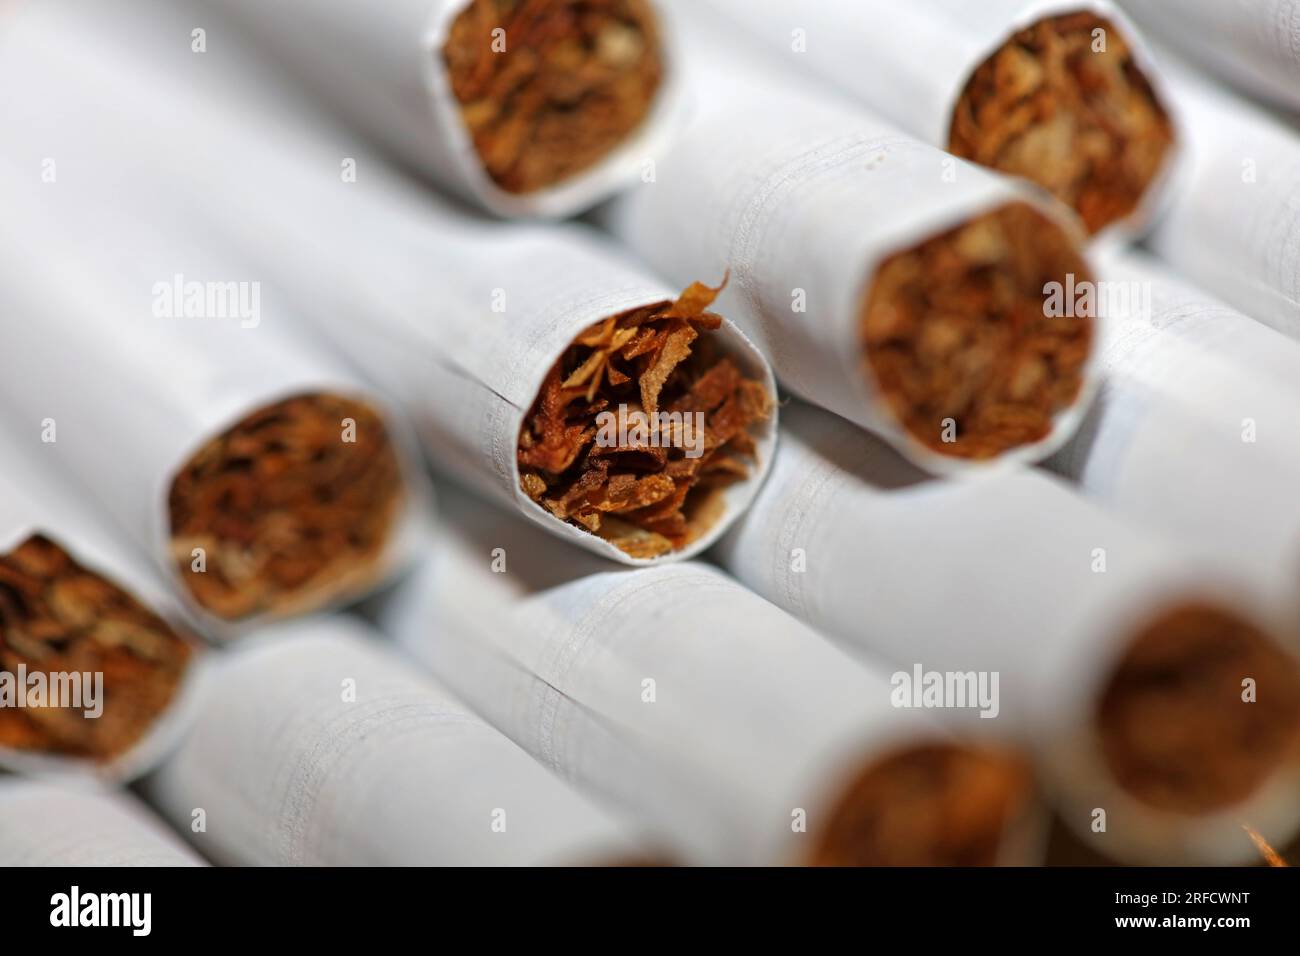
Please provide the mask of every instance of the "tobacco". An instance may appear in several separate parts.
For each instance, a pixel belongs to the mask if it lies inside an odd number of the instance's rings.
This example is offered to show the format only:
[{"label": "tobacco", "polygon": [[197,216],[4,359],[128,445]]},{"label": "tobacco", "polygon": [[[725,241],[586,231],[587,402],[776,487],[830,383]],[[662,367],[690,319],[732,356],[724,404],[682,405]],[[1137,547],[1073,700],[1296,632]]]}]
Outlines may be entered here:
[{"label": "tobacco", "polygon": [[[221,618],[236,619],[260,613],[286,614],[309,610],[371,581],[379,572],[383,551],[396,523],[404,495],[400,463],[379,413],[360,401],[319,393],[292,397],[260,409],[206,444],[183,466],[171,485],[169,500],[172,557],[183,581],[197,604]],[[195,549],[203,549],[196,566]]]},{"label": "tobacco", "polygon": [[874,761],[853,780],[831,812],[809,862],[817,866],[988,866],[996,863],[1011,830],[1024,819],[1031,805],[1033,789],[1028,763],[1011,753],[945,744],[928,744],[901,749]]},{"label": "tobacco", "polygon": [[30,673],[103,673],[103,710],[99,718],[86,718],[82,709],[69,707],[0,708],[0,747],[108,761],[132,748],[173,700],[191,655],[190,643],[126,591],[76,562],[61,546],[41,535],[34,535],[0,557],[0,669],[15,674],[22,665]]},{"label": "tobacco", "polygon": [[[721,489],[746,477],[757,450],[749,429],[770,416],[774,400],[761,383],[745,377],[729,358],[719,355],[709,333],[721,327],[721,317],[706,310],[720,290],[695,283],[674,302],[663,301],[606,318],[585,330],[549,371],[520,431],[517,456],[522,491],[558,518],[606,539],[631,556],[651,558],[682,548],[706,532],[722,514]],[[602,446],[597,440],[599,413],[625,405],[633,412],[704,415],[703,454],[689,458],[683,448],[643,439]]]},{"label": "tobacco", "polygon": [[477,153],[491,179],[506,192],[525,193],[547,187],[592,166],[625,139],[647,117],[660,85],[663,68],[656,22],[648,0],[474,0],[453,21],[443,53],[452,89]]},{"label": "tobacco", "polygon": [[[1097,725],[1104,756],[1118,784],[1151,808],[1192,815],[1213,812],[1246,799],[1282,764],[1300,759],[1300,666],[1262,631],[1235,615],[1206,604],[1186,603],[1162,613],[1139,631],[1113,674],[1098,704]],[[1243,701],[1243,679],[1256,680],[1257,701]]]},{"label": "tobacco", "polygon": [[1044,303],[1044,285],[1074,276],[1079,281],[1090,280],[1090,271],[1064,231],[1026,203],[1011,203],[892,256],[879,266],[864,301],[860,329],[865,374],[874,381],[886,408],[916,441],[937,452],[957,458],[984,459],[1049,435],[1055,414],[1075,403],[1080,394],[1094,332],[1091,317],[1049,315]]},{"label": "tobacco", "polygon": [[[948,150],[956,155],[1037,182],[1078,212],[1090,234],[1132,213],[1162,169],[1175,138],[1171,120],[1136,61],[1123,35],[1107,20],[1090,13],[1075,13],[1043,19],[1018,33],[975,70],[958,100],[951,121]],[[1104,31],[1105,49],[1094,51],[1096,30]]]}]

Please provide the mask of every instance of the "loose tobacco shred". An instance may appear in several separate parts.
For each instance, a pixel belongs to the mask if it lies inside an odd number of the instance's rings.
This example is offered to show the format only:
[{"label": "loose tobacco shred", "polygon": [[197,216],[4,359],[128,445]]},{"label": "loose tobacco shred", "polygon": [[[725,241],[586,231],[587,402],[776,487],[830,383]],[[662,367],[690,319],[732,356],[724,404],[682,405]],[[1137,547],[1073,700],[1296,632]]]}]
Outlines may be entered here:
[{"label": "loose tobacco shred", "polygon": [[657,24],[648,0],[474,0],[453,21],[443,53],[453,91],[479,157],[494,183],[510,193],[527,193],[554,184],[595,164],[641,123],[648,114],[661,81],[662,67]]},{"label": "loose tobacco shred", "polygon": [[[720,327],[721,317],[706,310],[720,290],[695,283],[674,302],[660,302],[607,318],[586,329],[550,370],[519,433],[518,462],[522,490],[558,518],[603,537],[633,557],[655,557],[681,548],[707,531],[722,514],[721,488],[746,477],[757,450],[748,428],[770,417],[773,399],[762,383],[748,378],[727,358],[719,355],[708,333]],[[703,453],[692,458],[671,428],[642,440],[603,446],[597,441],[599,413],[608,410],[614,415],[622,405],[631,414],[680,413],[694,421],[696,412],[704,415]]]},{"label": "loose tobacco shred", "polygon": [[[228,620],[260,613],[295,613],[327,602],[348,589],[371,580],[397,518],[403,496],[402,470],[379,413],[360,402],[323,393],[292,397],[260,409],[205,445],[186,463],[172,483],[169,500],[173,560],[194,599],[209,612]],[[194,549],[203,549],[197,563]]]},{"label": "loose tobacco shred", "polygon": [[1046,437],[1052,428],[1053,416],[1079,398],[1094,331],[1090,316],[1048,315],[1044,286],[1051,281],[1065,285],[1071,273],[1076,285],[1091,278],[1085,263],[1064,231],[1026,203],[1011,203],[888,258],[877,270],[863,306],[861,328],[865,373],[874,380],[889,411],[917,441],[941,455],[980,460]]},{"label": "loose tobacco shred", "polygon": [[0,670],[16,681],[21,665],[28,674],[62,675],[103,674],[102,714],[93,718],[85,716],[86,707],[25,706],[0,708],[0,746],[55,755],[72,756],[107,761],[125,752],[145,734],[174,698],[191,654],[189,643],[127,592],[78,564],[66,551],[45,536],[34,535],[0,557]]},{"label": "loose tobacco shred", "polygon": [[1170,118],[1135,61],[1123,35],[1106,19],[1084,12],[1046,18],[1021,31],[974,71],[955,107],[948,139],[950,153],[1039,183],[1079,213],[1090,233],[1132,213],[1161,169],[1175,138]]},{"label": "loose tobacco shred", "polygon": [[[1262,631],[1234,615],[1207,604],[1187,603],[1162,614],[1139,632],[1114,672],[1098,705],[1098,726],[1104,756],[1118,783],[1136,798],[1153,808],[1187,814],[1211,813],[1247,799],[1276,769],[1300,762],[1300,666]],[[1256,681],[1256,700],[1245,702],[1244,679]]]},{"label": "loose tobacco shred", "polygon": [[1033,792],[1029,768],[1022,759],[1007,753],[941,744],[907,747],[870,764],[832,807],[827,825],[820,830],[810,866],[989,866],[999,862],[999,853],[1008,836],[1028,811]]}]

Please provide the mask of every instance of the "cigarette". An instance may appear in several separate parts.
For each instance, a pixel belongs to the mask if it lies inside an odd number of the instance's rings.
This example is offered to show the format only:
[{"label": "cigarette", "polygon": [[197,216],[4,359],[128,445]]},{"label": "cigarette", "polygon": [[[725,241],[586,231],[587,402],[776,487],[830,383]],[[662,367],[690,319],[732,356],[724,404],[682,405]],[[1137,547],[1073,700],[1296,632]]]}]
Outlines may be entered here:
[{"label": "cigarette", "polygon": [[1176,134],[1148,58],[1130,24],[1113,4],[1094,0],[996,0],[976,6],[940,0],[919,0],[902,9],[890,0],[829,0],[798,8],[779,0],[711,0],[745,39],[757,40],[769,54],[798,70],[816,74],[926,143],[995,170],[1032,180],[1074,210],[1091,236],[1112,230],[1131,235],[1147,223],[1165,189],[1168,167],[1175,150]]},{"label": "cigarette", "polygon": [[[358,620],[321,616],[270,627],[240,643],[214,672],[199,705],[192,732],[146,783],[145,796],[210,858],[221,864],[339,866],[620,865],[659,858],[626,823],[567,786],[438,685],[378,643],[376,634]],[[193,826],[200,810],[206,826]]]},{"label": "cigarette", "polygon": [[[0,555],[0,692],[0,699],[11,706],[0,706],[0,748],[103,762],[113,761],[137,745],[175,700],[191,654],[190,645],[165,622],[110,579],[81,566],[60,544],[36,534]],[[85,688],[73,699],[57,705],[45,697],[59,695],[59,675],[78,680],[84,675],[99,675],[98,688]],[[22,701],[40,687],[42,700],[36,706]]]},{"label": "cigarette", "polygon": [[[784,426],[772,474],[754,504],[716,549],[719,561],[746,586],[857,653],[913,673],[977,677],[998,688],[989,701],[959,695],[912,701],[915,706],[941,707],[959,729],[971,728],[1032,751],[1053,802],[1068,825],[1110,858],[1143,863],[1230,863],[1251,852],[1239,831],[1244,818],[1278,843],[1300,830],[1293,789],[1300,774],[1300,670],[1281,639],[1288,627],[1248,578],[1240,579],[1110,514],[1038,471],[1009,472],[977,482],[936,483],[883,445],[819,410],[794,403],[783,412]],[[916,587],[918,580],[943,582],[940,591]]]},{"label": "cigarette", "polygon": [[[645,121],[660,87],[664,67],[657,20],[647,0],[617,0],[600,3],[564,2],[526,3],[521,0],[472,0],[453,18],[442,53],[452,91],[481,163],[495,184],[509,193],[530,193],[549,187],[594,166]],[[503,42],[494,50],[494,30]]]},{"label": "cigarette", "polygon": [[682,45],[682,67],[697,97],[696,121],[660,165],[655,182],[638,185],[601,208],[600,223],[669,279],[688,282],[693,270],[712,275],[730,269],[731,281],[717,305],[760,345],[788,390],[885,438],[924,468],[941,473],[965,472],[984,464],[1037,460],[1061,444],[1078,421],[1091,393],[1092,320],[1072,310],[1058,314],[1048,307],[1047,290],[1091,279],[1074,221],[1017,184],[907,138],[887,123],[829,98],[796,75],[771,83],[766,62],[736,45],[701,16]]},{"label": "cigarette", "polygon": [[[635,558],[655,558],[694,543],[713,530],[727,508],[721,494],[728,485],[750,478],[757,450],[751,427],[772,417],[774,398],[762,381],[745,376],[729,358],[719,355],[710,334],[721,326],[721,317],[705,310],[718,291],[697,282],[674,302],[662,302],[609,317],[585,330],[550,370],[520,432],[518,459],[521,490],[557,517],[597,535]],[[602,440],[614,420],[600,418],[619,406],[629,408],[634,424],[644,424],[640,434],[612,435],[617,441]]]},{"label": "cigarette", "polygon": [[1211,0],[1183,0],[1175,5],[1152,0],[1123,0],[1124,9],[1156,41],[1170,46],[1237,86],[1284,108],[1300,109],[1300,50],[1295,41],[1295,6],[1287,0],[1277,3],[1227,4]]},{"label": "cigarette", "polygon": [[5,433],[0,434],[0,457],[6,464],[0,487],[0,763],[6,770],[124,782],[146,771],[173,742],[184,726],[190,693],[203,656],[160,575],[136,554],[124,535],[101,520],[77,489],[24,456],[21,444]]},{"label": "cigarette", "polygon": [[[329,603],[334,595],[358,592],[371,585],[404,504],[402,468],[380,413],[364,401],[321,392],[295,396],[262,407],[204,445],[181,466],[168,491],[171,551],[178,575],[198,605],[222,619],[233,620],[261,615],[285,616]],[[340,441],[340,423],[350,423],[352,441]],[[195,562],[195,553],[206,554],[205,562]]]},{"label": "cigarette", "polygon": [[123,791],[62,785],[47,781],[14,777],[0,779],[0,865],[7,867],[173,867],[207,865],[138,799]]},{"label": "cigarette", "polygon": [[507,514],[499,514],[449,491],[447,515],[431,559],[397,590],[383,615],[385,628],[440,679],[539,761],[624,810],[676,859],[701,865],[987,865],[1034,858],[1041,819],[1027,765],[1016,751],[997,743],[953,739],[918,714],[893,706],[888,673],[846,657],[818,635],[708,566],[689,562],[610,573],[594,556],[562,563],[551,539]]},{"label": "cigarette", "polygon": [[[272,5],[249,0],[231,0],[226,6],[277,69],[286,67],[309,84],[333,108],[441,186],[494,213],[506,216],[566,217],[593,205],[628,182],[671,139],[675,111],[669,39],[651,0],[395,0],[379,10],[363,10],[347,0],[290,0]],[[340,71],[331,50],[347,50],[348,70]]]},{"label": "cigarette", "polygon": [[[14,227],[1,240],[6,277],[0,297],[9,313],[22,317],[0,358],[0,390],[25,441],[21,454],[47,459],[63,474],[78,476],[87,497],[120,522],[181,590],[205,630],[228,636],[258,617],[298,614],[359,598],[396,570],[410,551],[424,498],[410,439],[378,393],[324,344],[302,334],[272,286],[263,264],[187,210],[193,204],[162,187],[161,167],[142,167],[137,160],[149,134],[125,135],[116,123],[48,124],[34,113],[9,128],[5,135],[59,154],[95,156],[95,174],[61,180],[55,190],[16,172],[6,177],[5,204]],[[65,72],[45,55],[55,34],[41,14],[18,22],[19,43],[51,76],[42,102],[53,110],[87,108],[97,94],[135,103],[132,73],[115,74],[108,65],[130,57],[112,47],[64,51],[75,60],[85,53],[86,74]],[[84,84],[100,66],[114,76],[92,95]],[[21,72],[36,67],[17,57],[5,65]],[[147,227],[125,212],[130,206],[149,219]]]}]

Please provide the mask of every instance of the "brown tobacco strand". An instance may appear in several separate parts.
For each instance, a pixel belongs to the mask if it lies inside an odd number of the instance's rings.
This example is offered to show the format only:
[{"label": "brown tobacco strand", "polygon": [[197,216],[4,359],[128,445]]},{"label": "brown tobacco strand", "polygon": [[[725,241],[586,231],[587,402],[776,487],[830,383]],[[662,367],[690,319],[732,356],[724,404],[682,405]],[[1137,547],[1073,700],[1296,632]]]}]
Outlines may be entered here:
[{"label": "brown tobacco strand", "polygon": [[[224,619],[236,619],[259,613],[297,613],[323,604],[374,579],[403,500],[402,471],[382,420],[376,411],[361,402],[326,394],[297,396],[262,408],[204,446],[182,468],[172,483],[169,500],[173,558],[191,595],[203,608]],[[206,555],[206,570],[194,571],[193,551],[200,547]],[[344,441],[344,421],[354,421],[353,441]]]},{"label": "brown tobacco strand", "polygon": [[[1094,332],[1091,318],[1045,315],[1044,284],[1074,275],[1076,284],[1091,278],[1085,263],[1065,232],[1027,204],[1012,203],[888,258],[877,270],[864,303],[861,330],[867,376],[875,382],[887,409],[914,439],[939,454],[981,460],[1045,437],[1051,431],[1054,416],[1079,398]],[[955,421],[955,441],[945,441],[944,419]]]},{"label": "brown tobacco strand", "polygon": [[[1044,19],[1021,31],[974,71],[955,107],[949,135],[949,151],[959,156],[1039,183],[1078,212],[1090,234],[1133,212],[1161,170],[1175,139],[1171,119],[1137,64],[1124,37],[1109,21],[1086,12]],[[1093,52],[1093,30],[1105,30],[1105,51]]]},{"label": "brown tobacco strand", "polygon": [[[709,334],[720,326],[720,317],[705,310],[719,292],[696,282],[675,302],[661,302],[604,319],[584,331],[550,371],[519,433],[518,460],[522,490],[558,518],[610,541],[630,556],[650,558],[681,548],[705,533],[721,515],[720,489],[747,476],[756,451],[749,427],[770,417],[773,400],[761,383],[745,377],[729,359],[717,355]],[[704,413],[704,454],[688,459],[684,448],[641,445],[599,446],[597,416],[603,411],[615,412],[625,403],[630,411]]]},{"label": "brown tobacco strand", "polygon": [[[1177,813],[1196,814],[1216,811],[1246,799],[1280,766],[1300,759],[1300,666],[1261,631],[1235,616],[1208,605],[1189,603],[1166,612],[1140,631],[1118,666],[1099,702],[1097,723],[1105,759],[1120,786],[1150,807]],[[1256,680],[1257,700],[1252,703],[1242,699],[1244,678]]]},{"label": "brown tobacco strand", "polygon": [[103,711],[98,718],[86,718],[83,708],[43,707],[0,708],[0,746],[43,753],[107,761],[129,750],[149,729],[174,698],[191,654],[189,643],[124,590],[78,564],[66,551],[49,539],[36,534],[0,558],[0,670],[16,675],[21,664],[29,674],[103,674]]},{"label": "brown tobacco strand", "polygon": [[[661,81],[662,67],[657,24],[648,0],[474,0],[453,21],[443,53],[453,91],[479,157],[492,180],[506,192],[525,193],[546,187],[591,167],[627,137],[647,116]],[[495,52],[493,30],[504,29],[505,51]]]},{"label": "brown tobacco strand", "polygon": [[1008,753],[939,744],[909,747],[872,762],[852,783],[830,813],[828,824],[818,830],[818,841],[809,863],[820,866],[988,866],[1000,862],[999,853],[1013,828],[1022,823],[1032,804],[1033,788],[1027,763]]}]

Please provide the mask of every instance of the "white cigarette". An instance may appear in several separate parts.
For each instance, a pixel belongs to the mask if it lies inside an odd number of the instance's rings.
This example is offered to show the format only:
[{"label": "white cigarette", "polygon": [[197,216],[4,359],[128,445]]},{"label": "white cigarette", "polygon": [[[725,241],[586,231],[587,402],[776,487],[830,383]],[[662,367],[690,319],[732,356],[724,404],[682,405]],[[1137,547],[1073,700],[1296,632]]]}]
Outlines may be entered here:
[{"label": "white cigarette", "polygon": [[1113,4],[1099,0],[988,0],[975,4],[959,0],[828,0],[795,5],[784,0],[710,0],[746,38],[756,39],[780,62],[815,73],[924,142],[995,169],[1035,181],[1075,210],[1091,234],[1130,235],[1145,224],[1162,196],[1175,135],[1139,37]]},{"label": "white cigarette", "polygon": [[[405,559],[421,492],[398,426],[360,378],[298,334],[263,266],[194,221],[180,202],[148,202],[159,170],[139,162],[148,139],[91,106],[96,68],[130,56],[86,41],[68,43],[53,9],[47,17],[23,12],[4,34],[3,82],[39,76],[26,109],[6,115],[4,197],[8,226],[0,240],[0,303],[11,318],[0,362],[0,390],[25,453],[43,457],[77,479],[102,508],[138,539],[213,628],[330,605],[365,593]],[[98,93],[121,106],[132,101],[128,78],[126,88],[108,83]],[[170,150],[164,137],[153,156]],[[35,152],[49,161],[25,162]]]},{"label": "white cigarette", "polygon": [[696,272],[732,275],[719,304],[763,349],[786,388],[884,437],[928,470],[945,473],[970,469],[982,462],[1029,461],[1045,456],[1067,438],[1088,398],[1091,321],[1085,316],[1047,314],[1046,287],[1089,275],[1072,217],[1040,202],[1038,192],[909,139],[884,121],[840,103],[739,48],[728,49],[726,34],[700,17],[681,53],[696,99],[694,121],[651,182],[639,184],[602,210],[602,223],[671,280]]},{"label": "white cigarette", "polygon": [[1293,338],[1300,339],[1300,188],[1300,133],[1244,100],[1206,81],[1168,57],[1162,60],[1188,142],[1176,175],[1177,189],[1148,242],[1151,249],[1182,273],[1242,312]]},{"label": "white cigarette", "polygon": [[184,724],[201,655],[163,581],[153,566],[127,543],[127,536],[103,522],[78,491],[24,456],[25,449],[0,430],[0,458],[5,464],[0,480],[0,768],[52,776],[89,776],[118,783],[145,772],[174,742]]},{"label": "white cigarette", "polygon": [[212,860],[230,865],[518,865],[611,864],[650,859],[624,826],[597,805],[578,795],[439,687],[372,639],[377,636],[358,621],[340,618],[311,618],[280,626],[240,644],[212,677],[191,736],[146,784],[147,797]]},{"label": "white cigarette", "polygon": [[[66,34],[47,29],[27,38],[24,48],[37,63],[68,63],[42,89],[51,108],[28,121],[46,137],[61,137],[98,158],[95,194],[101,201],[109,183],[133,201],[121,213],[188,214],[179,228],[219,238],[212,244],[258,262],[287,306],[275,316],[303,335],[319,333],[404,407],[440,466],[567,538],[630,564],[685,557],[706,548],[753,496],[770,456],[775,387],[762,355],[732,324],[707,310],[711,293],[698,283],[673,291],[597,233],[581,227],[494,224],[458,213],[363,155],[364,181],[347,185],[317,157],[333,143],[330,132],[260,103],[209,88],[202,97],[179,94],[143,53],[95,47],[69,49]],[[137,157],[146,143],[171,165],[142,170]],[[189,119],[160,137],[152,119],[160,112]],[[222,154],[224,142],[245,143],[235,155]],[[262,189],[276,197],[275,212],[268,215]],[[97,119],[113,103],[111,126]],[[206,190],[196,194],[191,178],[203,178]]]},{"label": "white cigarette", "polygon": [[1048,463],[1051,468],[1079,482],[1091,496],[1243,575],[1247,575],[1286,612],[1300,621],[1300,510],[1293,506],[1295,489],[1300,486],[1300,444],[1296,440],[1294,417],[1300,406],[1300,344],[1250,319],[1203,292],[1178,280],[1155,260],[1140,254],[1116,252],[1102,260],[1105,287],[1125,294],[1105,296],[1116,305],[1105,318],[1099,360],[1105,380],[1093,413],[1075,440]]},{"label": "white cigarette", "polygon": [[63,787],[44,781],[12,777],[0,779],[0,867],[155,867],[204,866],[204,862],[135,798],[124,792],[104,789]]},{"label": "white cigarette", "polygon": [[[853,662],[812,631],[710,567],[691,562],[633,571],[601,572],[593,558],[571,565],[550,540],[512,518],[455,499],[431,562],[404,585],[386,615],[388,628],[452,688],[545,765],[627,809],[684,862],[702,864],[986,863],[1031,854],[1032,815],[1023,764],[1001,750],[953,743],[918,714],[893,707],[889,673]],[[966,824],[940,834],[956,806],[970,811]]]},{"label": "white cigarette", "polygon": [[1122,5],[1154,41],[1166,43],[1242,88],[1284,106],[1300,109],[1300,51],[1296,23],[1300,21],[1300,5],[1294,0],[1262,0],[1232,3],[1221,0],[1121,0]]},{"label": "white cigarette", "polygon": [[287,65],[324,95],[346,117],[442,186],[499,215],[561,217],[581,212],[637,176],[645,163],[668,145],[674,125],[675,78],[669,31],[651,0],[621,0],[579,8],[565,0],[523,3],[512,0],[389,0],[377,6],[342,0],[226,0],[223,7],[243,24],[277,64]]},{"label": "white cigarette", "polygon": [[[817,409],[790,406],[773,473],[751,510],[724,540],[719,557],[745,585],[846,644],[915,674],[912,685],[951,675],[998,691],[992,708],[974,694],[934,697],[942,712],[1036,748],[1065,823],[1104,855],[1128,861],[1224,863],[1254,858],[1241,824],[1247,822],[1280,843],[1299,830],[1300,668],[1273,640],[1239,590],[1032,470],[963,483],[933,482],[883,446]],[[1258,684],[1258,703],[1242,703],[1245,678]]]}]

